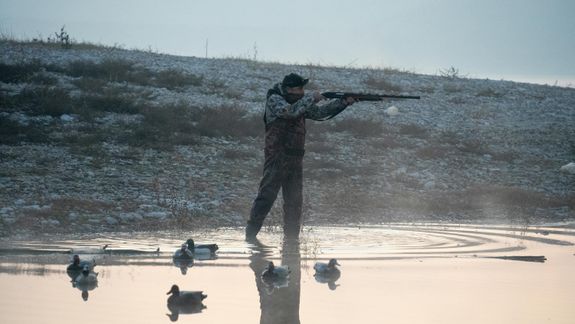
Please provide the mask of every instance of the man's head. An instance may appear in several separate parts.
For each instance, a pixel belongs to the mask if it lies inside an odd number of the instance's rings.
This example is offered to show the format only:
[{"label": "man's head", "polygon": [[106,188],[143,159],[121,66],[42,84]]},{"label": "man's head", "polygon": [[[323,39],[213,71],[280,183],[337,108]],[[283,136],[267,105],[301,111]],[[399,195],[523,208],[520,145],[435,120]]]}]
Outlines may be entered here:
[{"label": "man's head", "polygon": [[301,76],[295,73],[292,73],[285,76],[281,83],[283,87],[302,87],[306,85],[308,83],[309,79],[305,79]]},{"label": "man's head", "polygon": [[303,87],[308,83],[309,79],[305,79],[296,73],[292,73],[285,76],[281,83],[282,89],[285,98],[287,102],[291,104],[296,102],[303,97],[304,93]]}]

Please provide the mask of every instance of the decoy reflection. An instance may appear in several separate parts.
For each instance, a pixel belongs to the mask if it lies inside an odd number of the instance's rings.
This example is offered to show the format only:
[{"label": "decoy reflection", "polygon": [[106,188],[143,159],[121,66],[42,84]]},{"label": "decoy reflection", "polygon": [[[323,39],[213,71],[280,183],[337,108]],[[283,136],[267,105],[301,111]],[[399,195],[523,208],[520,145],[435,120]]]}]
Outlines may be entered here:
[{"label": "decoy reflection", "polygon": [[190,268],[194,265],[194,261],[193,259],[183,258],[173,258],[173,263],[176,267],[180,268],[182,275],[186,275],[188,268]]},{"label": "decoy reflection", "polygon": [[93,271],[86,265],[81,272],[73,281],[73,286],[82,291],[81,296],[84,301],[87,301],[89,296],[89,291],[93,290],[98,287],[98,280],[97,278],[98,274]]}]

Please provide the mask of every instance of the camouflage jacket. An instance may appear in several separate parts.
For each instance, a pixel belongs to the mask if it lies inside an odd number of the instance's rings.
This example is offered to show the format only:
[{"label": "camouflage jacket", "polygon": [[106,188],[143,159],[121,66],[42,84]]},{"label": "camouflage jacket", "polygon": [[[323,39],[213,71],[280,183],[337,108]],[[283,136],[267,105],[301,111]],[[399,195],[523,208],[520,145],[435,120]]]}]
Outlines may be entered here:
[{"label": "camouflage jacket", "polygon": [[347,106],[343,100],[333,100],[323,105],[315,105],[312,93],[305,94],[301,99],[291,105],[279,94],[271,92],[268,96],[264,118],[266,125],[265,150],[266,164],[271,163],[279,156],[290,156],[303,157],[305,152],[304,148],[305,144],[305,118],[317,120],[328,117],[344,109]]},{"label": "camouflage jacket", "polygon": [[289,104],[280,94],[274,93],[267,97],[265,109],[265,118],[264,120],[267,125],[279,118],[284,119],[296,119],[302,116],[307,119],[318,120],[328,117],[344,109],[346,105],[343,99],[332,100],[322,105],[315,104],[313,98],[313,93],[307,93],[299,100],[293,104]]}]

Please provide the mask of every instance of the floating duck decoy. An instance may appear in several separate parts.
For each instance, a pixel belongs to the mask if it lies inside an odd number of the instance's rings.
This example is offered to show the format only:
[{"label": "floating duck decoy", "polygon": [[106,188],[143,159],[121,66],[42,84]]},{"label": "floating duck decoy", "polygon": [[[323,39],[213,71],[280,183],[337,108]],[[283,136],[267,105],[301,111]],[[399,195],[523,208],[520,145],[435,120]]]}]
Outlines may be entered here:
[{"label": "floating duck decoy", "polygon": [[93,270],[96,264],[95,259],[90,260],[92,261],[84,260],[80,260],[79,254],[75,254],[73,257],[72,262],[67,268],[67,272],[77,272],[78,275],[84,268],[86,266],[90,269],[88,270]]},{"label": "floating duck decoy", "polygon": [[175,251],[173,256],[174,260],[188,260],[193,259],[194,255],[192,251],[188,249],[188,245],[186,244],[182,244],[180,248],[181,249],[179,249]]},{"label": "floating duck decoy", "polygon": [[284,288],[289,286],[289,275],[291,271],[287,265],[283,266],[275,266],[273,262],[270,261],[267,266],[263,271],[261,275],[262,282],[264,283],[267,292],[270,296],[274,291],[274,289]]},{"label": "floating duck decoy", "polygon": [[339,264],[336,259],[331,259],[327,264],[325,263],[318,262],[313,266],[316,272],[314,275],[315,280],[320,283],[327,283],[330,290],[335,290],[339,285],[335,283],[341,277],[341,272],[337,267]]},{"label": "floating duck decoy", "polygon": [[215,253],[219,248],[217,244],[195,244],[194,240],[190,238],[186,242],[187,248],[195,254],[215,254]]},{"label": "floating duck decoy", "polygon": [[273,262],[270,261],[266,269],[262,272],[261,277],[266,280],[273,280],[285,278],[289,277],[289,275],[290,271],[288,266],[275,266]]},{"label": "floating duck decoy", "polygon": [[204,299],[207,298],[207,295],[203,294],[203,291],[180,291],[179,286],[174,284],[171,288],[169,292],[166,293],[170,296],[167,301],[168,305],[177,306],[184,306],[188,305],[201,304]]},{"label": "floating duck decoy", "polygon": [[340,265],[337,261],[336,259],[330,259],[328,263],[316,262],[314,266],[314,270],[317,272],[315,273],[320,275],[327,276],[328,276],[332,274],[339,273],[339,269],[335,267]]},{"label": "floating duck decoy", "polygon": [[173,285],[171,289],[167,294],[171,294],[167,302],[167,306],[171,313],[172,314],[166,314],[172,322],[177,321],[180,314],[190,314],[203,312],[201,311],[207,307],[203,304],[203,300],[208,296],[201,291],[180,291],[178,285]]}]

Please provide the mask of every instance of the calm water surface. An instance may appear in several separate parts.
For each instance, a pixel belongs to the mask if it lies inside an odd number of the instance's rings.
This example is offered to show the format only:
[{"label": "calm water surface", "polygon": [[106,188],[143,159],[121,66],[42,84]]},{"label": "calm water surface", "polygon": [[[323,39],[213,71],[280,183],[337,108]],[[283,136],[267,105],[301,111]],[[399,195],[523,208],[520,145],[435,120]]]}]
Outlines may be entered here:
[{"label": "calm water surface", "polygon": [[[506,226],[472,226],[425,224],[413,225],[394,224],[382,226],[350,227],[308,227],[299,242],[285,241],[276,233],[261,233],[260,242],[245,243],[241,229],[229,229],[200,233],[164,232],[128,234],[104,234],[81,237],[45,237],[34,240],[3,240],[0,254],[0,322],[5,323],[128,323],[167,323],[175,321],[189,323],[461,323],[574,323],[575,315],[575,230],[561,227],[514,228]],[[194,260],[193,264],[173,263],[172,254],[191,234],[198,243],[217,242],[220,248],[215,259]],[[75,287],[65,270],[72,257],[71,248],[84,259],[96,259],[97,285]],[[167,307],[167,292],[174,283],[184,290],[203,290],[208,296],[204,301],[205,308],[177,309]],[[290,266],[289,281],[270,286],[259,277],[269,261]],[[315,279],[313,267],[316,261],[326,261],[334,256],[340,263],[341,276],[335,280]]]}]

